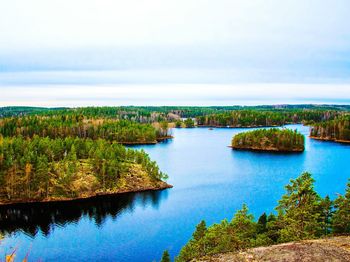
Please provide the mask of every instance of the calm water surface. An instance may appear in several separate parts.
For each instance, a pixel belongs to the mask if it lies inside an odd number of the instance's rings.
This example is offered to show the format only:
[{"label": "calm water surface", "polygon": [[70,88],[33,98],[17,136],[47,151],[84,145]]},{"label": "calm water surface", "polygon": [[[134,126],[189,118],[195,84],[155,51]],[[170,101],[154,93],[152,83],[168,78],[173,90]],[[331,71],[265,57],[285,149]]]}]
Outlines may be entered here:
[{"label": "calm water surface", "polygon": [[[190,237],[196,224],[203,218],[210,224],[217,222],[224,218],[231,219],[235,211],[245,203],[249,206],[251,212],[257,217],[264,211],[271,212],[284,191],[284,185],[304,171],[310,171],[316,180],[316,189],[322,196],[329,195],[334,198],[338,192],[343,194],[347,180],[350,176],[350,146],[334,143],[317,141],[306,138],[306,152],[299,154],[281,154],[234,151],[227,147],[230,143],[232,136],[248,129],[220,129],[195,128],[193,129],[173,129],[175,139],[161,144],[135,147],[147,151],[153,159],[157,161],[162,170],[170,175],[169,182],[175,187],[165,191],[131,194],[115,197],[103,197],[95,199],[59,204],[20,206],[9,209],[0,208],[0,230],[5,236],[0,245],[0,260],[16,247],[18,261],[29,253],[30,261],[148,261],[159,260],[164,249],[168,249],[174,257]],[[298,125],[289,128],[297,128],[307,136],[309,128]]]}]

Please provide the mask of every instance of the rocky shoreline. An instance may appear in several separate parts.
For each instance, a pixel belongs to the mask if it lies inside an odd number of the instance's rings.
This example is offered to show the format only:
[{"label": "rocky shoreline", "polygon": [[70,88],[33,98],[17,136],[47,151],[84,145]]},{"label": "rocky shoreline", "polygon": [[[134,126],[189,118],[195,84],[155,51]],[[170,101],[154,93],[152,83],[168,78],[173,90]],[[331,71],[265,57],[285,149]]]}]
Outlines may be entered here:
[{"label": "rocky shoreline", "polygon": [[165,141],[169,139],[173,139],[175,137],[171,136],[168,136],[164,137],[158,138],[154,141],[140,142],[118,142],[118,143],[126,146],[131,145],[152,145]]},{"label": "rocky shoreline", "polygon": [[328,137],[323,137],[309,136],[309,138],[322,141],[334,142],[346,144],[350,144],[350,140],[339,140]]},{"label": "rocky shoreline", "polygon": [[228,125],[229,126],[214,125],[197,125],[197,127],[210,128],[263,128],[276,127],[280,127],[284,125],[257,125],[241,126],[234,126]]},{"label": "rocky shoreline", "polygon": [[247,151],[265,152],[272,152],[289,153],[300,153],[304,151],[304,149],[299,149],[283,150],[273,147],[266,148],[254,147],[246,147],[228,146],[234,150]]},{"label": "rocky shoreline", "polygon": [[58,198],[53,197],[40,199],[32,199],[14,200],[8,201],[0,200],[0,206],[9,206],[19,204],[41,203],[58,202],[64,202],[80,200],[92,198],[97,197],[112,195],[117,195],[129,193],[135,193],[149,191],[154,191],[163,190],[171,188],[173,188],[173,186],[163,181],[159,181],[156,185],[152,186],[142,186],[134,188],[122,189],[117,190],[115,191],[99,192],[92,194],[69,198],[67,197],[56,197]]}]

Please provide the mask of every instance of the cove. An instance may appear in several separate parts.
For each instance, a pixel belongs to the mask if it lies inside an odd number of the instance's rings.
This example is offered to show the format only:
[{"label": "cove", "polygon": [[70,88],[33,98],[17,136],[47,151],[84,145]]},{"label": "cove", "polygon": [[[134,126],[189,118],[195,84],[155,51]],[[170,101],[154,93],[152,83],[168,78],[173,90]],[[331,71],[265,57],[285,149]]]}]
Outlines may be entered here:
[{"label": "cove", "polygon": [[303,171],[311,172],[316,182],[316,189],[322,196],[329,195],[332,199],[339,193],[343,193],[350,174],[348,166],[350,159],[350,145],[319,141],[308,138],[309,128],[301,125],[290,125],[289,128],[297,129],[306,136],[305,152],[298,154],[281,154],[264,152],[234,151],[228,147],[234,134],[252,129],[207,128],[173,129],[174,139],[154,145],[133,146],[133,148],[145,150],[170,177],[168,181],[175,188],[154,192],[146,192],[104,197],[66,203],[56,203],[21,205],[0,208],[0,231],[3,236],[0,246],[0,258],[12,251],[13,247],[17,249],[16,261],[21,261],[29,251],[29,261],[41,260],[46,261],[148,261],[159,260],[164,249],[168,249],[174,257],[191,236],[196,224],[203,218],[209,224],[219,222],[224,218],[231,219],[235,211],[245,202],[256,218],[264,211],[271,212],[284,192],[284,187],[291,178],[295,178]]}]

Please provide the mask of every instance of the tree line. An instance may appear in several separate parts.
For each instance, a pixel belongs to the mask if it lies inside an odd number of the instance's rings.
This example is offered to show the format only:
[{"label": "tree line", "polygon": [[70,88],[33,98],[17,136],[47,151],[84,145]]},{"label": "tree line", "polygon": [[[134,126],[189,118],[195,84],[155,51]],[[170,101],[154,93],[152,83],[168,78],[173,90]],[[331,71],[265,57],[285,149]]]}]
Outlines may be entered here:
[{"label": "tree line", "polygon": [[78,115],[58,115],[47,117],[34,115],[32,116],[5,118],[0,120],[0,133],[4,136],[8,137],[21,135],[22,136],[31,138],[35,135],[43,137],[49,137],[53,139],[68,137],[73,137],[97,139],[99,138],[126,144],[129,143],[153,143],[160,139],[169,136],[168,131],[169,133],[167,122],[163,123],[159,128],[156,128],[150,124],[143,124],[127,120],[99,119],[89,119],[80,114]]},{"label": "tree line", "polygon": [[260,150],[283,151],[303,151],[304,149],[305,137],[296,130],[271,128],[272,129],[259,129],[251,131],[245,132],[240,133],[234,136],[231,144],[233,149],[247,149]]},{"label": "tree line", "polygon": [[132,177],[126,181],[127,175],[132,174],[144,183],[148,182],[151,185],[155,185],[163,179],[167,178],[166,174],[162,173],[156,163],[143,151],[129,149],[115,142],[111,142],[101,139],[94,140],[69,137],[52,139],[48,137],[40,137],[36,134],[31,138],[26,138],[22,136],[10,137],[4,137],[0,135],[0,202],[10,202],[18,200],[33,200],[71,198],[94,195],[98,193],[115,192],[128,186],[128,182],[135,183],[136,179]]},{"label": "tree line", "polygon": [[[48,108],[26,107],[4,107],[0,108],[0,117],[5,117],[29,115],[54,116],[61,115],[83,115],[87,118],[106,118],[135,121],[141,123],[149,123],[165,121],[169,121],[173,122],[182,118],[197,118],[199,124],[208,125],[219,125],[224,126],[236,124],[241,126],[248,125],[273,125],[277,124],[284,119],[288,122],[299,122],[303,121],[316,122],[328,120],[337,115],[348,113],[350,107],[345,105],[266,105],[264,106],[213,106],[207,107],[185,106],[131,106],[109,107],[91,107],[69,108]],[[266,116],[264,120],[266,113],[271,119],[271,123],[266,123]],[[238,113],[238,115],[233,115],[235,119],[231,119],[230,113]],[[255,115],[246,116],[250,112],[254,112]],[[279,117],[273,115],[272,113],[276,113]],[[255,120],[255,116],[259,119]],[[254,119],[249,119],[252,116]]]},{"label": "tree line", "polygon": [[309,110],[275,110],[271,111],[251,110],[238,110],[228,112],[213,114],[197,117],[198,126],[239,127],[250,127],[273,126],[279,126],[287,124],[298,123],[304,122],[307,123],[311,123],[325,121],[333,119],[341,113],[337,111]]},{"label": "tree line", "polygon": [[310,134],[311,137],[318,138],[326,140],[343,141],[350,141],[350,116],[342,116],[344,117],[336,118],[336,119],[320,123],[315,124],[311,127]]},{"label": "tree line", "polygon": [[292,180],[285,188],[286,192],[279,201],[276,208],[277,214],[272,213],[268,215],[264,212],[256,221],[246,205],[236,212],[230,222],[226,218],[220,223],[207,227],[205,221],[201,221],[197,226],[188,243],[181,249],[180,253],[176,259],[177,262],[188,261],[212,254],[238,251],[242,249],[300,240],[318,238],[325,236],[339,234],[350,234],[350,180],[347,186],[344,195],[340,195],[333,201],[327,196],[323,198],[314,190],[314,180],[309,172],[301,174],[298,178]]}]

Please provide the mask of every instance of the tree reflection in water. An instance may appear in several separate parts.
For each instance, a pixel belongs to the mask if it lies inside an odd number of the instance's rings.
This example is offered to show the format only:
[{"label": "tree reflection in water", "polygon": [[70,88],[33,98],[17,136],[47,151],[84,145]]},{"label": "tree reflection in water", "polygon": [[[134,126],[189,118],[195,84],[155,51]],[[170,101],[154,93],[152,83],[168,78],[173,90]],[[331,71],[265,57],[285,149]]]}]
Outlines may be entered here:
[{"label": "tree reflection in water", "polygon": [[96,226],[101,226],[107,218],[116,219],[122,213],[126,211],[133,211],[138,206],[144,207],[151,206],[157,209],[162,199],[166,199],[168,195],[168,190],[151,191],[136,193],[127,193],[119,195],[98,196],[93,198],[63,202],[40,203],[20,204],[0,207],[0,234],[6,235],[22,231],[29,236],[33,237],[40,231],[47,237],[55,227],[62,227],[72,223],[78,223],[81,218],[88,217],[95,222]]}]

